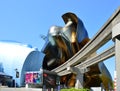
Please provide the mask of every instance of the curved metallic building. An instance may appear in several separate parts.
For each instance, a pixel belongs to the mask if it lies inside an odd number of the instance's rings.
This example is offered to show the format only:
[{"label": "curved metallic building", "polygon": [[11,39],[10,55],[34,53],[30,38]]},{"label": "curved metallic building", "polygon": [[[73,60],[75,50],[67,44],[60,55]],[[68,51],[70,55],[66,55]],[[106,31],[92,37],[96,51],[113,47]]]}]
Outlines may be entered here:
[{"label": "curved metallic building", "polygon": [[[6,41],[0,41],[0,62],[2,65],[2,69],[3,69],[2,71],[8,75],[12,76],[13,78],[14,79],[15,79],[18,86],[24,86],[25,82],[24,79],[26,70],[27,72],[30,71],[39,71],[42,66],[41,63],[42,65],[42,61],[40,60],[43,60],[44,54],[38,51],[38,49],[34,48],[30,45],[28,45],[16,42]],[[16,68],[19,73],[19,78],[16,78],[16,70],[15,72]]]},{"label": "curved metallic building", "polygon": [[[89,40],[89,38],[86,30],[83,23],[74,13],[69,12],[65,14],[62,17],[65,23],[65,25],[64,27],[56,26],[52,26],[49,31],[47,37],[46,42],[42,50],[42,51],[45,55],[43,62],[43,68],[49,70],[51,70],[57,67],[65,62],[70,58],[84,46]],[[94,65],[90,67],[90,71],[84,74],[84,87],[99,86],[100,86],[102,82],[104,86],[107,89],[112,86],[112,80],[111,76],[108,71],[103,62],[100,63],[95,65]],[[73,87],[75,86],[76,76],[75,74],[71,74],[61,77],[61,84],[63,84],[67,86],[68,87]],[[109,83],[109,87],[108,85]]]},{"label": "curved metallic building", "polygon": [[62,16],[66,24],[64,27],[57,26],[53,26],[50,28],[46,42],[42,50],[46,55],[45,55],[43,68],[48,68],[49,70],[54,68],[58,66],[59,65],[60,65],[66,61],[82,48],[89,40],[87,32],[83,24],[83,23],[75,14],[71,13],[67,13]]}]

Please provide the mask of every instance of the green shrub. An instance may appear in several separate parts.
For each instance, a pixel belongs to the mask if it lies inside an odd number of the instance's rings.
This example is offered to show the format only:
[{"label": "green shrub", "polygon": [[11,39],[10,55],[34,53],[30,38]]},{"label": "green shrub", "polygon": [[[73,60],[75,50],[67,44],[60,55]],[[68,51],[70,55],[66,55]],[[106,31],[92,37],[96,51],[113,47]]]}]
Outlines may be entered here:
[{"label": "green shrub", "polygon": [[68,89],[61,89],[61,91],[91,91],[88,89],[79,89],[72,88]]}]

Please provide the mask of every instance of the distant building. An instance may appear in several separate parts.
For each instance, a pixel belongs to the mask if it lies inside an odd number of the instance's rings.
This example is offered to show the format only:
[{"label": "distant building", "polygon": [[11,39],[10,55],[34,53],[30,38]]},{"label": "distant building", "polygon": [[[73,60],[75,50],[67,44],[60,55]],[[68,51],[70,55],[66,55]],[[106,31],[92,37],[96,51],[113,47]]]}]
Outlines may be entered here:
[{"label": "distant building", "polygon": [[[25,84],[24,82],[25,72],[28,71],[26,72],[31,71],[39,71],[39,70],[42,66],[42,62],[44,55],[44,54],[40,52],[37,48],[34,48],[30,45],[28,45],[16,42],[10,41],[0,41],[0,72],[4,73],[10,76],[15,80],[16,80],[17,85],[19,86],[23,86]],[[17,73],[18,78],[16,78],[16,71]]]},{"label": "distant building", "polygon": [[1,62],[0,65],[0,72],[4,72],[3,64]]}]

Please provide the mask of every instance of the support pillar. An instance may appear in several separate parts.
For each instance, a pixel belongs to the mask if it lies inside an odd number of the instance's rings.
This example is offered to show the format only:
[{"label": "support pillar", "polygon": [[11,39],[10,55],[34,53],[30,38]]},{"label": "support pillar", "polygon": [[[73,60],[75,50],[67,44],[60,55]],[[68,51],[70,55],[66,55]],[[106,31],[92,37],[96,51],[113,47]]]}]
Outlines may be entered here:
[{"label": "support pillar", "polygon": [[76,78],[76,82],[75,87],[76,89],[83,88],[83,75],[84,73],[79,69],[75,67],[69,67],[66,69],[72,73],[76,74],[77,75]]},{"label": "support pillar", "polygon": [[116,38],[115,41],[115,52],[116,66],[116,77],[117,75],[116,80],[116,86],[117,90],[115,91],[120,91],[120,40]]},{"label": "support pillar", "polygon": [[115,55],[116,69],[116,91],[120,91],[120,23],[116,24],[112,29],[112,38],[115,43]]},{"label": "support pillar", "polygon": [[83,73],[81,73],[78,69],[77,74],[75,87],[76,89],[83,88]]}]

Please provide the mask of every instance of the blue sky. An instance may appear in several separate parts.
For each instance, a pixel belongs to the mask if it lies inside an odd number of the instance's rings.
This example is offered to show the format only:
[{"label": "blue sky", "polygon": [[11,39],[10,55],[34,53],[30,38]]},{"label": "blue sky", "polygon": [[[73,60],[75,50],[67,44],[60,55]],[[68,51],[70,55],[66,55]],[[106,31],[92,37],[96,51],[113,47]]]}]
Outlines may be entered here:
[{"label": "blue sky", "polygon": [[[45,42],[40,37],[41,34],[46,36],[49,29],[52,25],[64,26],[64,23],[61,17],[63,13],[71,12],[75,13],[84,23],[87,30],[90,38],[92,38],[107,20],[114,12],[120,5],[120,1],[118,0],[0,0],[0,40],[8,40],[17,41],[26,44],[30,44],[34,47],[37,47],[40,51],[43,46]],[[112,69],[111,67],[108,67],[115,63],[113,63],[114,58],[112,58],[107,61],[106,62],[107,67],[111,68],[110,71],[112,74],[113,76],[114,65]]]}]

